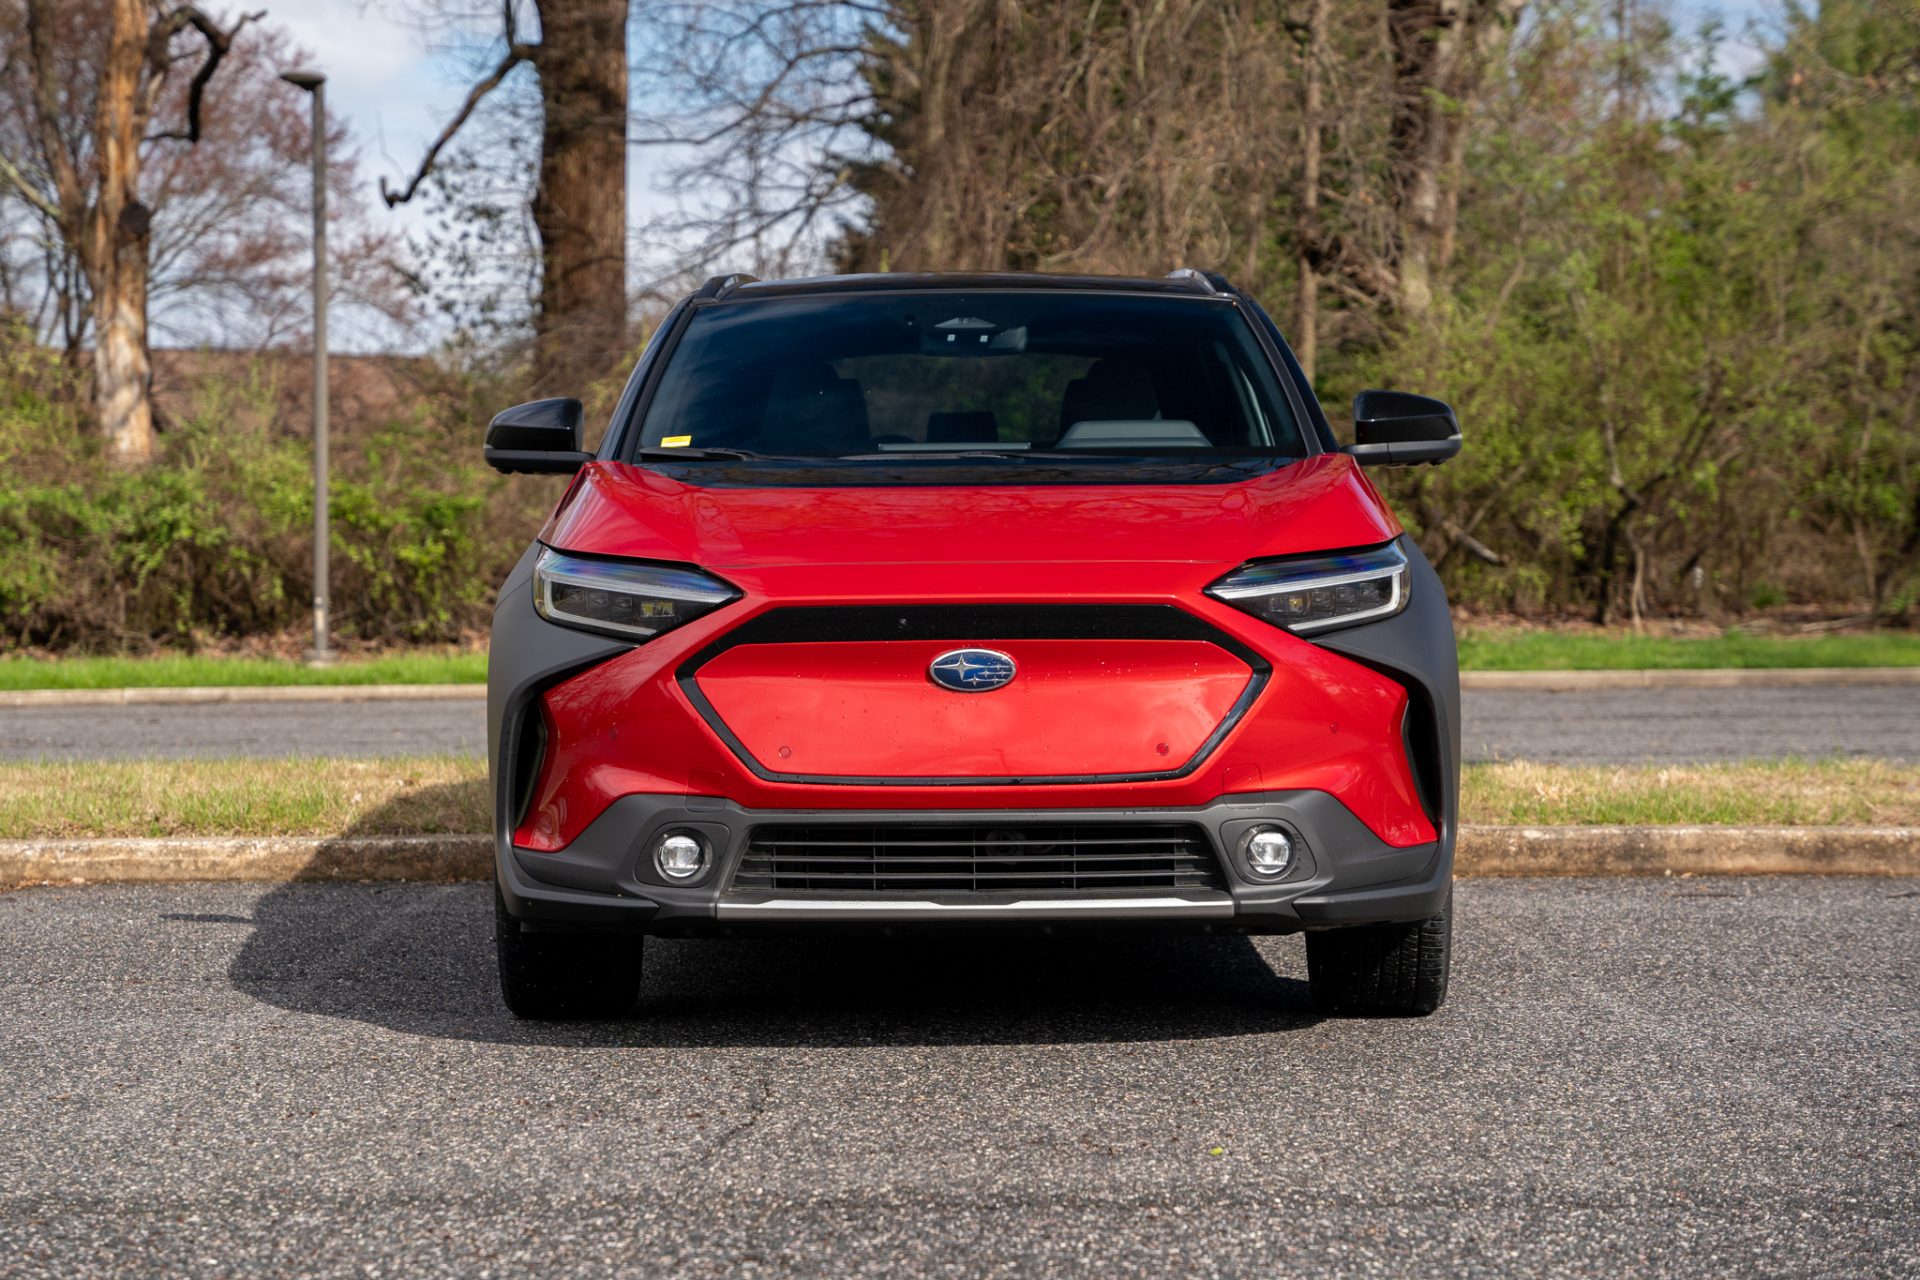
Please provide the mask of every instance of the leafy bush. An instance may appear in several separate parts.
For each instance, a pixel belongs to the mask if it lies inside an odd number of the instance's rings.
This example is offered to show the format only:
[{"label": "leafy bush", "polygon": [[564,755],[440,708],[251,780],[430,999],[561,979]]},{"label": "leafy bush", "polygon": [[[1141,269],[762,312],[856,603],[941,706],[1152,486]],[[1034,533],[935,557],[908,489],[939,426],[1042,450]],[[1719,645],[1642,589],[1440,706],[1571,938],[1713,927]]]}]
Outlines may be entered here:
[{"label": "leafy bush", "polygon": [[[1745,86],[1710,68],[1672,77],[1676,95],[1657,116],[1527,111],[1525,99],[1507,103],[1501,125],[1480,130],[1464,172],[1459,255],[1442,305],[1376,344],[1344,343],[1320,368],[1322,387],[1403,386],[1455,401],[1468,447],[1446,468],[1387,474],[1382,483],[1460,601],[1525,612],[1580,609],[1602,620],[1812,605],[1898,619],[1920,590],[1920,168],[1914,83],[1879,76],[1874,49],[1911,46],[1913,6],[1827,5],[1791,18],[1774,67]],[[1518,67],[1546,83],[1583,84],[1582,40],[1526,42]],[[1671,70],[1686,50],[1670,40],[1662,46]]]},{"label": "leafy bush", "polygon": [[[300,631],[307,623],[312,590],[310,451],[304,435],[274,428],[276,405],[271,386],[209,378],[196,388],[189,411],[168,425],[157,462],[136,471],[108,466],[77,415],[74,379],[59,359],[15,333],[0,335],[0,644],[110,651],[164,644],[188,647],[232,637]],[[332,616],[336,635],[350,643],[455,640],[485,626],[494,590],[556,496],[556,485],[509,481],[487,470],[479,455],[476,400],[498,392],[456,384],[417,400],[407,420],[347,429],[335,452],[331,500]]]}]

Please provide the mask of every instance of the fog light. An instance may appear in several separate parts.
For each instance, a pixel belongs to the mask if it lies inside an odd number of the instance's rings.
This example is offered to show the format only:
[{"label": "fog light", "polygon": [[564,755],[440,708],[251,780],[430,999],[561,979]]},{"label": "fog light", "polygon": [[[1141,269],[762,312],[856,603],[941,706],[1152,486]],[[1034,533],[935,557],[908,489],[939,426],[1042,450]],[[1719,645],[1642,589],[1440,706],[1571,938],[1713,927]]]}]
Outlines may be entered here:
[{"label": "fog light", "polygon": [[684,881],[699,875],[705,870],[708,859],[708,847],[705,838],[699,834],[683,831],[669,831],[656,838],[653,844],[653,861],[660,874],[670,880]]},{"label": "fog light", "polygon": [[1283,876],[1291,867],[1295,855],[1290,837],[1283,831],[1272,827],[1255,827],[1242,838],[1241,849],[1250,872],[1257,877],[1273,879]]}]

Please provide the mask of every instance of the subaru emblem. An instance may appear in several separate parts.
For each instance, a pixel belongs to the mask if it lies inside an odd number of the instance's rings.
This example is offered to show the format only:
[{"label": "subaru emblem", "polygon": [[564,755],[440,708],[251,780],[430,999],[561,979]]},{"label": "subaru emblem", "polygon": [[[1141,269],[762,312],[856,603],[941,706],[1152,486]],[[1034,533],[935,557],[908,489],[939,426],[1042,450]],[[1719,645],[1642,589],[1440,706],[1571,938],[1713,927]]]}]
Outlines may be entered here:
[{"label": "subaru emblem", "polygon": [[1016,665],[1012,657],[1000,651],[977,648],[962,648],[942,653],[929,665],[929,675],[933,682],[949,690],[959,692],[984,692],[999,689],[1012,681],[1016,673]]}]

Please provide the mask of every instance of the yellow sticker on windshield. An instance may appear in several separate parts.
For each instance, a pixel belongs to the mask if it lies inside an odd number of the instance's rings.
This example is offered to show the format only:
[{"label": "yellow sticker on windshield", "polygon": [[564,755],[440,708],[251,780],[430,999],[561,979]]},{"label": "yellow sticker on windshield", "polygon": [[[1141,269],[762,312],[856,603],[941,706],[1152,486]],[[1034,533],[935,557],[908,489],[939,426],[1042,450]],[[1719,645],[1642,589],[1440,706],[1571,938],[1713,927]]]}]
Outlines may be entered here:
[{"label": "yellow sticker on windshield", "polygon": [[661,442],[661,447],[686,447],[691,445],[691,435],[681,435],[664,437]]}]

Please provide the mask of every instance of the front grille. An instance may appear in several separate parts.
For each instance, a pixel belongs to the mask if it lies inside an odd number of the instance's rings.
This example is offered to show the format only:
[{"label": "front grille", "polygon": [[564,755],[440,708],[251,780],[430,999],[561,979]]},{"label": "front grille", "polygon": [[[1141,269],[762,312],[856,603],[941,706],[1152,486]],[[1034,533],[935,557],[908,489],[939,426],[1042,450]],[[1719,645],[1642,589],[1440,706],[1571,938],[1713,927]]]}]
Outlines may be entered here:
[{"label": "front grille", "polygon": [[1052,891],[1190,890],[1223,888],[1217,861],[1202,830],[1189,823],[1035,823],[786,825],[755,827],[732,883],[733,890],[876,894],[1025,893]]}]

